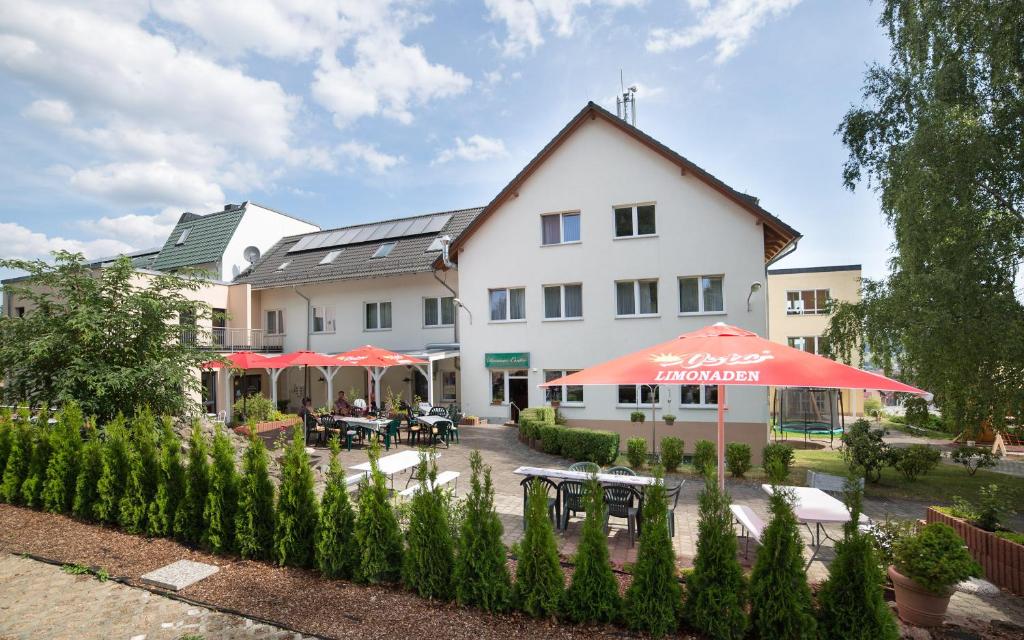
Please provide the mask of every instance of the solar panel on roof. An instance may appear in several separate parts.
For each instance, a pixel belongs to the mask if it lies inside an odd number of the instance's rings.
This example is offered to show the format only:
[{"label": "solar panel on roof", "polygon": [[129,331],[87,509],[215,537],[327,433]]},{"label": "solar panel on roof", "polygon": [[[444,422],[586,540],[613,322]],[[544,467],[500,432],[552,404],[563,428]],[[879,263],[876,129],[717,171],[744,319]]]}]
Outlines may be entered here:
[{"label": "solar panel on roof", "polygon": [[374,226],[373,230],[367,240],[377,240],[382,238],[391,237],[391,232],[395,225],[393,222]]},{"label": "solar panel on roof", "polygon": [[359,229],[357,233],[350,241],[350,243],[355,243],[360,242],[367,241],[372,233],[375,227],[364,227]]},{"label": "solar panel on roof", "polygon": [[412,220],[404,220],[396,223],[392,231],[393,237],[402,237],[406,235],[409,229],[412,225]]},{"label": "solar panel on roof", "polygon": [[304,250],[308,246],[310,241],[312,240],[313,236],[305,236],[298,241],[288,252],[294,252]]},{"label": "solar panel on roof", "polygon": [[451,216],[435,216],[431,217],[425,230],[426,233],[435,233],[441,230],[447,223]]},{"label": "solar panel on roof", "polygon": [[429,222],[429,218],[420,218],[412,221],[410,227],[407,232],[407,235],[413,235],[423,233],[424,230]]},{"label": "solar panel on roof", "polygon": [[451,214],[440,214],[411,219],[367,225],[359,227],[313,234],[303,237],[289,249],[288,253],[324,248],[336,247],[351,244],[411,236],[438,232],[443,229],[451,218]]}]

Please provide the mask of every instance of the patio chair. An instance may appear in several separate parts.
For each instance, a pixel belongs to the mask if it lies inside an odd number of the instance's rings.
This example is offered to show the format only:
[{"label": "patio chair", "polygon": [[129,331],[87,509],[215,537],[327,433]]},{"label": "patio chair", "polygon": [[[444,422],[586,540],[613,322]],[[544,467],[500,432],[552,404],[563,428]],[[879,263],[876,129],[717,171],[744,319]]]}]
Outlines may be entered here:
[{"label": "patio chair", "polygon": [[561,509],[561,525],[559,528],[564,531],[567,527],[570,516],[585,513],[585,505],[584,501],[585,493],[585,483],[573,480],[565,480],[559,484],[559,494]]},{"label": "patio chair", "polygon": [[345,438],[345,445],[347,450],[351,452],[352,446],[352,442],[354,438],[358,438],[361,443],[363,437],[362,430],[356,425],[351,425],[343,420],[336,420],[336,425],[340,433],[343,433]]},{"label": "patio chair", "polygon": [[459,425],[463,417],[457,405],[449,405],[448,412],[448,416],[451,421],[449,440],[454,436],[455,442],[460,444],[459,433]]},{"label": "patio chair", "polygon": [[322,444],[323,438],[325,434],[325,428],[320,424],[315,416],[311,413],[304,414],[303,425],[306,443],[309,447],[311,438],[315,438],[315,444]]},{"label": "patio chair", "polygon": [[419,443],[423,428],[416,419],[412,412],[412,408],[407,405],[403,408],[406,412],[406,418],[407,444],[411,446]]},{"label": "patio chair", "polygon": [[611,517],[624,518],[627,522],[627,526],[630,538],[630,546],[634,546],[634,541],[639,529],[639,506],[642,501],[642,495],[635,488],[628,486],[615,485],[604,488],[604,501],[607,507],[605,515],[605,530],[606,536],[609,528],[609,521]]},{"label": "patio chair", "polygon": [[[543,485],[548,493],[547,501],[548,513],[549,517],[556,528],[559,527],[560,510],[558,497],[559,493],[559,486],[553,481],[547,478],[541,477],[526,477],[520,482],[523,489],[523,523],[524,531],[526,526],[527,504],[530,487],[533,480],[536,479]],[[554,496],[550,495],[551,490],[554,490]]]},{"label": "patio chair", "polygon": [[320,423],[324,430],[325,441],[329,443],[332,436],[336,436],[341,437],[342,430],[342,426],[338,420],[332,415],[325,415],[320,418]]},{"label": "patio chair", "polygon": [[639,475],[633,470],[627,467],[621,466],[617,466],[609,469],[604,473],[615,475],[636,476]]},{"label": "patio chair", "polygon": [[431,436],[431,445],[434,446],[439,442],[443,442],[446,448],[450,447],[449,438],[449,433],[451,430],[451,423],[447,420],[437,422],[430,430]]},{"label": "patio chair", "polygon": [[429,411],[428,415],[432,416],[436,416],[449,417],[447,409],[443,407],[439,406],[434,406]]},{"label": "patio chair", "polygon": [[595,474],[600,472],[600,466],[593,462],[585,461],[573,463],[569,466],[569,470]]},{"label": "patio chair", "polygon": [[391,420],[387,425],[386,430],[382,432],[378,432],[378,438],[384,440],[386,451],[390,450],[392,439],[396,446],[400,444],[399,431],[401,424],[401,419],[397,418]]},{"label": "patio chair", "polygon": [[675,537],[675,513],[682,487],[685,483],[684,479],[675,486],[668,490],[666,495],[668,502],[667,514],[670,537]]}]

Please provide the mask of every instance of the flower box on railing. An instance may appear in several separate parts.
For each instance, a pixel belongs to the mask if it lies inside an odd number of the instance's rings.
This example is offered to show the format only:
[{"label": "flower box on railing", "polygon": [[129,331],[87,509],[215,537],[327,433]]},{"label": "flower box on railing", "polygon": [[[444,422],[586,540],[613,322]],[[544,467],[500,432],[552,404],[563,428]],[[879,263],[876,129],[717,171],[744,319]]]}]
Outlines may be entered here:
[{"label": "flower box on railing", "polygon": [[[259,422],[255,424],[256,433],[259,434],[280,429],[285,429],[301,422],[296,416],[284,419],[264,422]],[[241,425],[234,428],[235,433],[246,436],[250,434],[249,425]]]},{"label": "flower box on railing", "polygon": [[927,523],[940,522],[951,526],[963,540],[974,559],[983,567],[986,580],[1017,595],[1024,595],[1024,546],[996,535],[978,527],[965,520],[948,515],[929,507],[926,516]]}]

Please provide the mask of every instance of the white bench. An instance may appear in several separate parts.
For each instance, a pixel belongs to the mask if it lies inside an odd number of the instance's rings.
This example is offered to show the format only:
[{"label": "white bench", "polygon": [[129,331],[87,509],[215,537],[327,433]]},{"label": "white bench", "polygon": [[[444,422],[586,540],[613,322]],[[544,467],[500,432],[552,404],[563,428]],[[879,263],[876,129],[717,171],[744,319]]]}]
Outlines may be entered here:
[{"label": "white bench", "polygon": [[358,473],[346,477],[345,480],[346,487],[348,491],[352,491],[356,487],[357,487],[362,480],[366,477],[366,473]]},{"label": "white bench", "polygon": [[742,534],[746,538],[745,555],[749,553],[749,542],[752,536],[759,544],[766,523],[751,509],[747,506],[735,504],[731,504],[730,509],[735,519],[736,523],[740,525]]},{"label": "white bench", "polygon": [[[450,471],[445,471],[438,474],[434,486],[438,487],[446,485],[454,481],[457,489],[457,480],[460,475],[460,472]],[[399,493],[399,496],[404,497],[410,497],[419,491],[421,484],[417,482],[413,484]]]},{"label": "white bench", "polygon": [[[808,470],[806,483],[808,487],[816,488],[829,493],[843,493],[845,490],[847,478],[840,476],[822,473]],[[859,477],[858,482],[861,489],[864,490],[864,479]]]}]

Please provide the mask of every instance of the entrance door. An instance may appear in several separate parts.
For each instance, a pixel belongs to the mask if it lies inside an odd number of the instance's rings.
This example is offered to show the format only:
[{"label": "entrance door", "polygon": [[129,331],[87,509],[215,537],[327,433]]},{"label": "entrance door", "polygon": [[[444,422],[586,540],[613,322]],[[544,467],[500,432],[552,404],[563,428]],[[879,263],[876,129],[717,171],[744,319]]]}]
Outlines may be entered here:
[{"label": "entrance door", "polygon": [[216,407],[217,399],[217,376],[216,372],[208,371],[202,372],[202,384],[203,390],[202,395],[204,407],[204,411],[209,414],[213,414],[217,413]]},{"label": "entrance door", "polygon": [[519,378],[510,376],[508,380],[509,392],[510,406],[510,416],[511,420],[517,422],[518,420],[519,411],[528,407],[529,397],[529,383],[527,377]]}]

